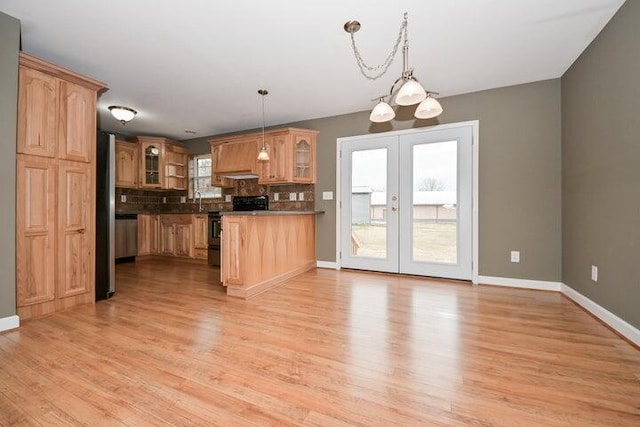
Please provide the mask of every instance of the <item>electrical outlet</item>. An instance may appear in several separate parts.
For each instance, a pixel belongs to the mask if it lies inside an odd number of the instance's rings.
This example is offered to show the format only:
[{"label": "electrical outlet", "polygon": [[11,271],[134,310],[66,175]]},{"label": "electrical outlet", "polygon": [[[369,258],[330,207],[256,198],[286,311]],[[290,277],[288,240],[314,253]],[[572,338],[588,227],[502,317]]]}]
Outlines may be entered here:
[{"label": "electrical outlet", "polygon": [[519,263],[520,261],[520,252],[518,251],[511,251],[511,262],[514,263]]},{"label": "electrical outlet", "polygon": [[127,201],[127,196],[125,195],[121,195],[120,200],[122,203],[126,203]]},{"label": "electrical outlet", "polygon": [[304,201],[304,194],[303,192],[299,192],[298,195],[298,200],[300,201]]},{"label": "electrical outlet", "polygon": [[186,203],[186,198],[188,197],[184,196],[181,196],[180,199],[180,203]]},{"label": "electrical outlet", "polygon": [[280,193],[276,192],[274,193],[273,194],[273,200],[275,201],[279,201],[279,194]]},{"label": "electrical outlet", "polygon": [[232,200],[232,196],[230,195],[225,195],[225,202],[231,202]]},{"label": "electrical outlet", "polygon": [[599,281],[598,280],[598,267],[593,265],[591,267],[591,280],[595,282]]},{"label": "electrical outlet", "polygon": [[322,200],[333,200],[333,192],[331,191],[324,191],[322,194]]},{"label": "electrical outlet", "polygon": [[167,203],[167,201],[166,197],[162,197],[162,203]]},{"label": "electrical outlet", "polygon": [[292,201],[296,201],[296,196],[297,196],[295,192],[291,192],[290,194],[289,192],[289,200]]}]

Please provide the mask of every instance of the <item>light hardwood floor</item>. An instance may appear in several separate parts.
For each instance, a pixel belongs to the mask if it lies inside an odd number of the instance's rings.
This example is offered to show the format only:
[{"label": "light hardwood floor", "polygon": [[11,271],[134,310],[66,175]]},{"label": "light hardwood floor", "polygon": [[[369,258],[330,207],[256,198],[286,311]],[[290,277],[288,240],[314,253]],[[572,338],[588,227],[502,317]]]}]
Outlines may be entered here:
[{"label": "light hardwood floor", "polygon": [[473,287],[468,284],[380,274],[317,269],[301,275],[284,285],[249,300],[228,298],[216,280],[217,271],[198,264],[181,265],[177,260],[152,260],[117,266],[118,288],[114,299],[25,322],[21,329],[0,335],[0,425],[179,426],[305,425],[312,426],[380,425],[585,426],[640,425],[640,352],[558,293],[491,287]]}]

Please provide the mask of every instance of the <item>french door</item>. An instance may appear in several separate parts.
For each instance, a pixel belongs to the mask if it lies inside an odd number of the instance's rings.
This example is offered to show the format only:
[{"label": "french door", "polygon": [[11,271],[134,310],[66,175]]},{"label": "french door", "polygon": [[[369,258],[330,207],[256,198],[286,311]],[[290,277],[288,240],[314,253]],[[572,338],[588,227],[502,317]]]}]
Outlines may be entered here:
[{"label": "french door", "polygon": [[397,134],[345,138],[340,141],[341,159],[340,266],[350,268],[470,280],[472,275],[472,125],[465,124],[441,129],[428,129]]}]

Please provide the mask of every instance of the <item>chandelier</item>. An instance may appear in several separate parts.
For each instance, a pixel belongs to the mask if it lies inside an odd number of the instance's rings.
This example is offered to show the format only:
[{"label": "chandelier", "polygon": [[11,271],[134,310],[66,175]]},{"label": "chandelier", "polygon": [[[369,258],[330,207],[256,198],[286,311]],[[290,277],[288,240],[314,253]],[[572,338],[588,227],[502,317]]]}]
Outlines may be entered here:
[{"label": "chandelier", "polygon": [[[367,66],[355,44],[355,33],[360,29],[361,25],[358,21],[354,20],[349,21],[344,24],[344,30],[350,34],[352,48],[356,61],[361,72],[367,79],[376,80],[384,75],[393,61],[396,55],[401,42],[403,42],[402,52],[403,56],[403,71],[401,75],[392,85],[388,94],[377,97],[371,101],[379,101],[371,112],[370,117],[371,122],[387,122],[395,118],[395,113],[390,104],[395,95],[394,103],[403,106],[419,104],[414,114],[415,118],[424,119],[432,118],[441,114],[443,110],[440,104],[432,95],[438,95],[438,92],[426,91],[417,79],[413,76],[414,69],[408,66],[409,43],[407,34],[408,14],[405,12],[394,46],[382,64],[375,66]],[[389,103],[385,102],[388,97]]]}]

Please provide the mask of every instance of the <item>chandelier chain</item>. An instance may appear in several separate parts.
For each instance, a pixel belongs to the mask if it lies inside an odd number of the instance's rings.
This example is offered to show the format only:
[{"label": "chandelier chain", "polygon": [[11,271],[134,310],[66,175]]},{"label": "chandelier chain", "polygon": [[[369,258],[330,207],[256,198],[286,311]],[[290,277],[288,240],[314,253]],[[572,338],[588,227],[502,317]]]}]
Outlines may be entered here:
[{"label": "chandelier chain", "polygon": [[407,41],[407,25],[408,15],[406,12],[405,14],[399,30],[398,35],[392,50],[382,64],[375,66],[370,66],[366,64],[359,51],[357,48],[355,41],[354,32],[350,32],[351,40],[351,46],[359,68],[363,76],[370,80],[375,80],[381,77],[385,74],[395,58],[400,44],[404,37],[406,45]]}]

